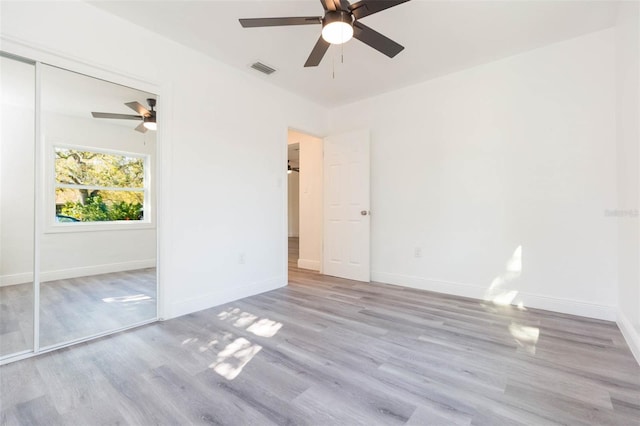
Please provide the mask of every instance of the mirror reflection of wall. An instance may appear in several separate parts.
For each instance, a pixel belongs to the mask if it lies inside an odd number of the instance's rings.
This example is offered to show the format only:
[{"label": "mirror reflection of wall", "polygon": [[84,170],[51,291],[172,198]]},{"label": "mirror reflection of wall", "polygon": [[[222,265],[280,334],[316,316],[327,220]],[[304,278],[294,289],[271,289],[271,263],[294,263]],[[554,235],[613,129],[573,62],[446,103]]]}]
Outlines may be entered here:
[{"label": "mirror reflection of wall", "polygon": [[0,356],[32,350],[33,344],[33,313],[34,301],[33,278],[34,242],[34,216],[35,128],[35,65],[0,56],[0,84],[1,114],[2,120],[0,140]]},{"label": "mirror reflection of wall", "polygon": [[155,162],[156,143],[155,132],[144,127],[144,112],[153,109],[147,105],[147,99],[156,99],[155,95],[53,67],[42,66],[42,119],[44,154],[44,231],[41,242],[40,345],[44,348],[150,320],[156,318],[156,299]]}]

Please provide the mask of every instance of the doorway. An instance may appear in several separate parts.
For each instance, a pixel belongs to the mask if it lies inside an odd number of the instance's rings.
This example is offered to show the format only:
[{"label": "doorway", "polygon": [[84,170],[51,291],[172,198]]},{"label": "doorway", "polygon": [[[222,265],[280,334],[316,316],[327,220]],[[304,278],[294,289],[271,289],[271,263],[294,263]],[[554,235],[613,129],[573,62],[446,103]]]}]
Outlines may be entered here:
[{"label": "doorway", "polygon": [[289,268],[321,272],[322,258],[322,213],[323,191],[323,139],[298,131],[289,129],[288,134],[287,167],[288,197],[288,261]]},{"label": "doorway", "polygon": [[332,135],[323,139],[298,131],[289,129],[288,134],[288,160],[287,164],[288,180],[288,268],[319,272],[323,274],[365,282],[370,281],[370,229],[371,225],[370,196],[370,137],[368,129],[358,130]]}]

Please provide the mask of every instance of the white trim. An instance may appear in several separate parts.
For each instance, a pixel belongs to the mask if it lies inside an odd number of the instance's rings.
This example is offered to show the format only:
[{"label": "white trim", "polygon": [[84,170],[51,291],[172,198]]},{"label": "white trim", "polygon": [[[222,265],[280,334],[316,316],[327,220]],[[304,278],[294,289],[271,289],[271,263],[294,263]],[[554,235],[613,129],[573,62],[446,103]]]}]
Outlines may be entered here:
[{"label": "white trim", "polygon": [[155,230],[156,224],[142,221],[114,221],[92,222],[64,222],[56,223],[46,228],[44,232],[45,234],[66,233],[87,232],[106,231],[123,231],[147,229]]},{"label": "white trim", "polygon": [[620,309],[619,311],[618,309],[616,322],[626,342],[639,365],[640,365],[640,335],[638,331]]},{"label": "white trim", "polygon": [[[39,272],[39,278],[40,282],[52,281],[66,279],[97,275],[118,272],[156,267],[156,259],[145,259],[141,260],[124,262],[80,267],[74,268]],[[0,275],[0,287],[32,282],[33,278],[33,273],[27,272],[18,274],[4,275]]]},{"label": "white trim", "polygon": [[[512,302],[515,306],[522,302],[524,307],[547,310],[562,313],[598,319],[610,321],[616,321],[616,307],[576,300],[565,299],[523,292],[519,292]],[[483,300],[485,295],[486,287],[477,285],[417,277],[376,271],[372,271],[372,281],[404,286],[429,291]]]},{"label": "white trim", "polygon": [[4,52],[37,62],[68,70],[91,77],[114,83],[139,90],[160,95],[161,83],[154,81],[149,81],[148,76],[131,74],[132,73],[114,69],[111,64],[104,64],[88,61],[84,58],[73,56],[65,52],[52,49],[51,46],[38,45],[32,42],[4,34],[0,34],[0,41],[1,48]]},{"label": "white trim", "polygon": [[93,185],[64,184],[58,183],[54,183],[55,188],[70,189],[77,189],[98,190],[107,191],[138,192],[144,192],[146,188],[121,187],[105,187]]},{"label": "white trim", "polygon": [[288,141],[290,128],[288,127],[283,129],[283,142],[280,147],[281,151],[281,157],[282,161],[279,167],[280,173],[277,181],[278,183],[278,188],[282,188],[280,196],[284,214],[283,213],[281,221],[282,237],[282,247],[281,252],[283,256],[281,267],[281,273],[284,278],[284,285],[287,285],[289,281],[289,266],[288,268],[289,250],[288,232],[289,226],[289,181],[287,169],[288,161]]},{"label": "white trim", "polygon": [[169,310],[166,314],[165,319],[173,318],[199,311],[224,304],[247,297],[277,289],[287,285],[286,275],[240,286],[236,286],[229,284],[226,288],[196,297],[174,303],[170,305]]},{"label": "white trim", "polygon": [[154,199],[151,206],[157,226],[156,232],[157,284],[157,316],[159,320],[165,320],[168,303],[166,296],[165,283],[169,282],[167,270],[171,258],[170,244],[171,240],[170,231],[172,206],[169,197],[164,197],[163,188],[169,191],[172,173],[171,161],[173,157],[170,144],[164,142],[173,140],[172,133],[172,123],[173,112],[171,108],[173,87],[171,83],[168,83],[157,91],[157,99],[163,106],[157,113],[157,125],[155,158],[151,160],[156,162],[149,169],[149,174],[153,168],[154,174],[151,178],[155,184]]},{"label": "white trim", "polygon": [[316,271],[320,271],[321,266],[321,262],[318,260],[302,259],[298,259],[297,266],[302,269],[307,269]]},{"label": "white trim", "polygon": [[32,349],[34,353],[38,353],[40,346],[40,300],[41,260],[40,245],[43,227],[42,218],[39,212],[43,210],[43,195],[45,176],[43,165],[44,153],[44,143],[42,133],[41,81],[42,65],[40,62],[35,62],[35,105],[34,154],[34,197],[33,260],[33,290],[34,294],[33,317],[33,342]]}]

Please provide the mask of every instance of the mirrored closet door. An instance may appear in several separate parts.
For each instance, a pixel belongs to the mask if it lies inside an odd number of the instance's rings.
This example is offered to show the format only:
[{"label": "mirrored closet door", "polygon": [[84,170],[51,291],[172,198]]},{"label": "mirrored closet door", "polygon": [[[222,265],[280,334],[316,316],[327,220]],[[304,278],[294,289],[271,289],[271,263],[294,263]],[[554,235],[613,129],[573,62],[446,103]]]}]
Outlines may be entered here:
[{"label": "mirrored closet door", "polygon": [[156,252],[156,95],[40,63],[30,63],[2,56],[2,127],[0,199],[0,360],[67,345],[152,321],[157,318]]},{"label": "mirrored closet door", "polygon": [[43,64],[41,73],[42,139],[44,180],[43,231],[40,247],[40,347],[47,347],[81,339],[150,320],[156,318],[156,305],[155,156],[156,140],[154,127],[143,120],[150,118],[155,95]]},{"label": "mirrored closet door", "polygon": [[0,356],[31,351],[33,347],[34,336],[34,201],[35,149],[35,64],[0,56],[0,96],[2,107],[1,113],[0,158]]}]

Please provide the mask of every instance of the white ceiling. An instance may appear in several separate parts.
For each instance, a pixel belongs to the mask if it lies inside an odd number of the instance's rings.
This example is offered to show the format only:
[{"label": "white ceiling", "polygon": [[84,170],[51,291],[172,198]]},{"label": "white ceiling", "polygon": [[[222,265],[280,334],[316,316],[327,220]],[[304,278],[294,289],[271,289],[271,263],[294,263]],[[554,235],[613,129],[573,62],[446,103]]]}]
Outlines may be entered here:
[{"label": "white ceiling", "polygon": [[[252,1],[185,1],[147,0],[143,1],[91,1],[93,5],[199,51],[205,54],[325,106],[336,106],[420,82],[432,78],[552,43],[610,27],[614,24],[618,5],[616,1],[442,1],[414,0],[365,18],[362,22],[404,46],[405,50],[391,59],[354,39],[343,46],[332,46],[318,68],[303,68],[304,64],[320,33],[321,27],[314,25],[243,29],[238,22],[238,18],[294,16],[320,16],[323,10],[319,0],[275,1],[270,0]],[[249,68],[254,61],[260,61],[278,70],[270,76],[265,76]],[[340,63],[341,52],[345,63]]]}]

